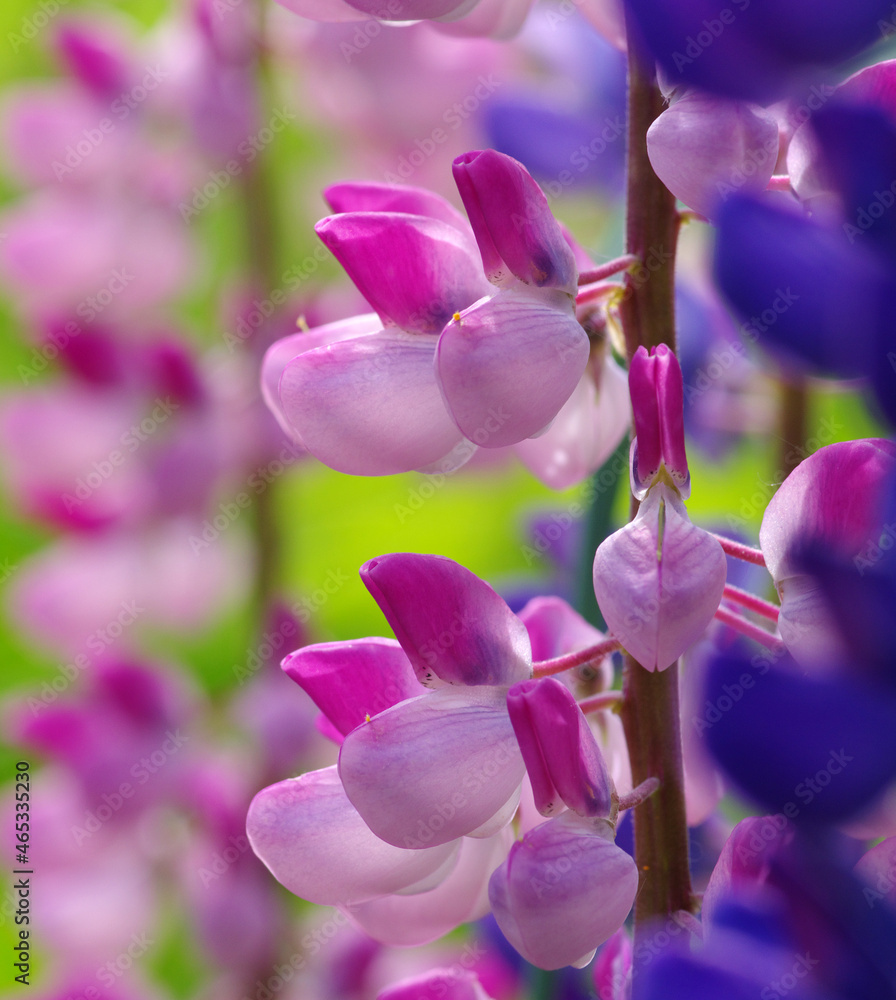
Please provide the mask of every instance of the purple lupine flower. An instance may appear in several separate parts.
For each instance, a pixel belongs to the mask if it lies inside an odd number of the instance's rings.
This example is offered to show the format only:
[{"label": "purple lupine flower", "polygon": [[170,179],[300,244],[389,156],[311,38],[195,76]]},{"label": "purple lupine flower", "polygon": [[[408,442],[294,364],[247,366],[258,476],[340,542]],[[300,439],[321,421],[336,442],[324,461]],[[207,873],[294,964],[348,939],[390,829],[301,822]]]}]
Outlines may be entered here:
[{"label": "purple lupine flower", "polygon": [[[588,359],[588,337],[575,319],[576,270],[574,257],[539,188],[517,162],[492,151],[469,153],[455,160],[455,176],[473,228],[443,199],[419,189],[369,184],[337,185],[326,193],[338,213],[318,223],[317,230],[377,313],[321,328],[274,345],[265,359],[262,375],[266,398],[281,422],[312,454],[341,471],[373,475],[427,468],[440,460],[456,467],[468,458],[476,446],[501,447],[543,432],[573,392]],[[416,419],[406,420],[409,407]]]},{"label": "purple lupine flower", "polygon": [[647,49],[671,80],[684,82],[718,94],[769,104],[817,81],[829,71],[880,38],[880,22],[890,15],[892,4],[886,0],[864,0],[847,6],[837,0],[785,0],[775,3],[735,0],[730,6],[721,8],[711,0],[625,0],[634,36],[628,43]]},{"label": "purple lupine flower", "polygon": [[517,683],[508,694],[508,708],[532,784],[537,807],[544,816],[554,814],[562,803],[568,808],[526,833],[489,880],[489,895],[496,920],[508,940],[529,961],[546,970],[588,963],[597,947],[618,930],[632,908],[638,884],[638,872],[632,857],[613,843],[618,800],[602,756],[584,716],[568,689],[554,678]]},{"label": "purple lupine flower", "polygon": [[690,489],[683,425],[683,389],[681,371],[674,354],[662,344],[651,357],[642,346],[633,357],[629,375],[636,430],[631,452],[632,491],[642,503],[634,520],[607,538],[597,549],[594,565],[595,596],[610,630],[637,660],[649,670],[664,669],[699,638],[717,610],[726,581],[726,561],[719,542],[689,521],[683,502]]},{"label": "purple lupine flower", "polygon": [[377,1000],[490,1000],[473,972],[450,969],[435,969],[425,974],[401,981],[378,993]]}]

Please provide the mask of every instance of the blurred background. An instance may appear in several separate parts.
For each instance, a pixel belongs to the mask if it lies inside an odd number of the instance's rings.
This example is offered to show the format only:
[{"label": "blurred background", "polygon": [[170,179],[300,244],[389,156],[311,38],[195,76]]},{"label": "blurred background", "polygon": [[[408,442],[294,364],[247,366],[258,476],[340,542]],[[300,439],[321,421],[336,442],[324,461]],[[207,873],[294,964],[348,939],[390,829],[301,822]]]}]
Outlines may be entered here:
[{"label": "blurred background", "polygon": [[[89,4],[74,0],[8,1],[0,10],[0,429],[3,709],[0,949],[8,956],[16,939],[11,785],[17,760],[31,761],[33,997],[373,997],[394,978],[437,964],[476,968],[495,1000],[536,993],[549,981],[511,956],[487,924],[422,949],[377,946],[336,911],[310,907],[283,891],[247,848],[244,826],[247,803],[263,785],[333,761],[336,749],[318,732],[311,702],[278,670],[279,659],[303,643],[389,633],[357,575],[360,564],[387,551],[433,552],[450,556],[490,582],[517,608],[535,593],[557,593],[591,610],[590,567],[596,541],[586,538],[577,514],[595,504],[608,525],[627,518],[627,451],[589,481],[558,492],[536,479],[511,451],[483,451],[457,473],[356,479],[325,468],[285,438],[260,401],[257,375],[265,348],[287,333],[367,311],[364,303],[314,235],[313,224],[329,211],[320,191],[337,180],[365,179],[425,186],[458,203],[449,164],[462,152],[491,145],[520,159],[544,185],[554,211],[597,262],[621,253],[625,60],[568,5],[536,7],[522,35],[511,43],[452,37],[428,26],[316,25],[263,0],[135,0]],[[691,518],[754,542],[765,504],[790,466],[825,443],[879,433],[848,387],[800,386],[810,401],[798,445],[778,431],[783,390],[754,364],[706,281],[707,226],[693,225],[682,236],[679,308],[693,492]],[[579,973],[563,987],[569,997],[594,995],[594,981]],[[0,972],[15,989],[11,959]]]}]

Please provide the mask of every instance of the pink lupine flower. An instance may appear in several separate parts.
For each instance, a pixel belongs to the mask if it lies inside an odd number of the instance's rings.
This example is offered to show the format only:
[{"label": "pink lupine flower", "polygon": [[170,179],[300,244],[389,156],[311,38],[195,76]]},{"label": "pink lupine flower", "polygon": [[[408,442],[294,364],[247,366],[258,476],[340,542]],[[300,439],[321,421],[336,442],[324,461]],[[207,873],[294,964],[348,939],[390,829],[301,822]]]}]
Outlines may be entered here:
[{"label": "pink lupine flower", "polygon": [[[340,471],[371,475],[427,468],[440,459],[462,465],[477,445],[494,449],[543,432],[574,390],[588,359],[588,338],[574,317],[575,259],[539,188],[518,162],[492,151],[469,153],[455,160],[455,176],[473,228],[440,197],[419,189],[380,185],[337,185],[326,193],[339,213],[321,221],[316,229],[377,313],[326,326],[273,345],[261,371],[265,394],[282,424],[315,456]],[[416,419],[406,419],[410,407]]]},{"label": "pink lupine flower", "polygon": [[869,568],[878,549],[884,527],[880,524],[884,486],[896,463],[896,445],[878,438],[828,444],[804,460],[783,482],[765,510],[759,536],[767,567],[774,580],[781,604],[778,624],[783,642],[801,663],[821,664],[835,660],[844,651],[842,639],[816,580],[800,568],[794,552],[801,542],[815,541],[849,559],[853,558],[858,569]]},{"label": "pink lupine flower", "polygon": [[435,26],[454,34],[469,36],[487,36],[497,38],[509,38],[516,34],[522,25],[531,5],[531,0],[395,0],[384,5],[373,0],[277,0],[286,8],[312,20],[341,22],[376,19],[398,23],[427,19],[433,21]]},{"label": "pink lupine flower", "polygon": [[778,157],[778,124],[772,113],[756,106],[690,90],[670,105],[653,123],[647,133],[648,156],[656,173],[674,195],[694,210],[712,219],[719,203],[736,191],[764,191],[774,172]]},{"label": "pink lupine flower", "polygon": [[453,969],[435,969],[423,975],[404,980],[389,987],[378,994],[377,1000],[490,1000],[473,972],[465,971],[457,971]]},{"label": "pink lupine flower", "polygon": [[621,927],[633,904],[638,884],[638,873],[633,858],[613,843],[618,800],[598,746],[572,694],[558,680],[550,678],[516,684],[508,693],[508,707],[535,794],[536,804],[544,816],[554,814],[562,804],[569,808],[531,830],[513,846],[506,861],[490,878],[489,894],[496,920],[508,940],[529,961],[545,969],[587,964],[598,947]]},{"label": "pink lupine flower", "polygon": [[612,633],[635,658],[649,670],[664,669],[699,638],[719,607],[727,572],[725,556],[717,539],[690,522],[682,499],[691,491],[684,440],[682,375],[676,357],[662,344],[651,357],[642,346],[632,360],[629,378],[637,434],[631,448],[631,488],[641,504],[634,520],[607,538],[597,550],[594,565],[594,582],[597,601]]}]

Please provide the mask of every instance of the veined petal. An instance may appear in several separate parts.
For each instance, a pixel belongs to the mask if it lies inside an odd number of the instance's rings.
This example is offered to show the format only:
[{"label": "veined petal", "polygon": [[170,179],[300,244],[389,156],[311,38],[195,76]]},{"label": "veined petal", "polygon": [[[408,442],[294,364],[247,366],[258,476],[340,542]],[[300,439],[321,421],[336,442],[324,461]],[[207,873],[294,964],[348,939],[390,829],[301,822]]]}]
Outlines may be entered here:
[{"label": "veined petal", "polygon": [[463,438],[446,412],[438,391],[432,366],[436,338],[410,334],[397,330],[384,330],[378,333],[341,342],[304,353],[286,364],[279,386],[281,407],[290,424],[309,451],[326,464],[339,471],[359,475],[387,475],[423,467],[448,454]]},{"label": "veined petal", "polygon": [[555,678],[547,677],[540,680],[528,680],[512,687],[507,696],[508,711],[532,785],[536,807],[544,816],[558,812],[561,802],[581,816],[610,817],[614,791],[603,757],[585,718],[568,688]]},{"label": "veined petal", "polygon": [[507,828],[487,839],[462,839],[458,860],[451,873],[439,886],[425,893],[395,894],[349,908],[347,912],[356,924],[381,943],[396,946],[420,945],[434,941],[463,923],[479,919],[489,912],[487,886],[489,876],[505,858],[512,842],[512,832]]},{"label": "veined petal", "polygon": [[489,287],[471,250],[470,239],[453,225],[436,219],[393,212],[351,212],[323,218],[315,227],[316,232],[339,261],[361,293],[387,325],[395,325],[406,331],[422,333],[438,333],[452,315],[488,293]]},{"label": "veined petal", "polygon": [[631,409],[627,377],[613,359],[607,359],[602,367],[599,389],[589,369],[582,376],[572,394],[559,411],[548,429],[537,437],[524,440],[514,446],[515,454],[535,476],[552,489],[564,490],[581,482],[598,469],[607,460],[626,434],[631,421]]},{"label": "veined petal", "polygon": [[361,567],[360,574],[365,585],[379,605],[422,682],[431,685],[435,678],[453,685],[510,685],[530,676],[532,659],[526,628],[497,593],[485,582],[454,561],[441,556],[409,553],[393,553],[371,560]]},{"label": "veined petal", "polygon": [[493,150],[467,152],[454,161],[453,174],[479,246],[485,271],[490,281],[500,287],[510,284],[514,278],[538,288],[556,288],[574,296],[577,289],[577,270],[573,253],[568,245],[541,189],[519,161]]},{"label": "veined petal", "polygon": [[351,732],[345,739],[339,756],[339,771],[348,796],[375,834],[395,846],[421,848],[447,843],[480,827],[515,794],[525,771],[506,709],[504,690],[444,688],[390,708]]},{"label": "veined petal", "polygon": [[544,430],[572,394],[587,364],[589,352],[588,337],[573,315],[571,300],[562,295],[551,304],[543,298],[507,290],[478,303],[447,324],[439,339],[436,361],[438,382],[447,408],[466,437],[482,447],[492,448],[515,444]]},{"label": "veined petal", "polygon": [[638,870],[632,857],[596,831],[591,822],[567,812],[533,829],[513,847],[507,860],[492,876],[488,889],[494,915],[504,935],[522,956],[539,967],[548,970],[577,964],[619,929],[631,910],[638,887]]},{"label": "veined petal", "polygon": [[452,968],[450,969],[434,969],[422,975],[403,980],[378,994],[377,1000],[490,1000],[475,975],[469,971]]},{"label": "veined petal", "polygon": [[326,643],[303,647],[287,656],[282,663],[283,671],[306,692],[328,719],[343,736],[372,716],[407,699],[424,693],[406,655],[397,641],[383,638],[370,638],[341,642]]},{"label": "veined petal", "polygon": [[471,250],[475,249],[472,232],[468,222],[448,201],[436,193],[429,190],[408,185],[370,182],[343,182],[329,186],[323,193],[325,199],[335,213],[358,212],[381,212],[402,213],[436,219],[453,226],[469,240]]},{"label": "veined petal", "polygon": [[531,642],[533,662],[545,660],[601,643],[607,636],[588,622],[564,600],[555,596],[545,596],[532,598],[519,613],[518,617],[525,625]]},{"label": "veined petal", "polygon": [[376,333],[382,329],[382,324],[376,314],[369,313],[338,321],[315,328],[306,332],[302,331],[277,340],[266,352],[261,366],[261,389],[263,399],[288,437],[296,438],[298,434],[282,409],[279,390],[280,382],[283,372],[290,361],[299,354],[344,340]]},{"label": "veined petal", "polygon": [[595,595],[610,631],[635,658],[649,670],[664,669],[698,639],[713,618],[721,600],[727,573],[725,556],[717,540],[691,523],[681,501],[670,487],[658,482],[648,493],[635,519],[605,540],[597,550],[594,566]]},{"label": "veined petal", "polygon": [[884,439],[864,439],[834,443],[821,448],[799,464],[783,482],[767,506],[759,533],[760,543],[767,567],[776,583],[800,572],[788,558],[796,541],[812,538],[846,555],[854,555],[869,540],[881,511],[882,493],[888,476],[896,467],[896,445]]},{"label": "veined petal", "polygon": [[657,175],[674,195],[695,211],[712,218],[718,203],[732,193],[741,190],[764,191],[777,163],[779,139],[777,121],[769,112],[741,101],[731,101],[698,91],[690,91],[660,114],[651,125],[647,134],[648,156]]},{"label": "veined petal", "polygon": [[447,842],[424,850],[407,850],[384,843],[370,831],[349,801],[334,766],[266,787],[256,795],[249,809],[246,829],[253,850],[282,884],[293,893],[312,902],[325,905],[346,905],[361,902],[403,889],[430,876],[452,863],[459,844]]}]

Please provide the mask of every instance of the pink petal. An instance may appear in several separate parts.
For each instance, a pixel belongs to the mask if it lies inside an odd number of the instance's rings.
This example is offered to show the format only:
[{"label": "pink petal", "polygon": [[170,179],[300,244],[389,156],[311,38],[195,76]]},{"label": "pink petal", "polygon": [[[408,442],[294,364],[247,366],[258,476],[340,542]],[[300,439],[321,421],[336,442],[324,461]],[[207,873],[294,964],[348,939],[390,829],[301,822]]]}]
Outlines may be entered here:
[{"label": "pink petal", "polygon": [[586,366],[589,352],[588,337],[573,315],[571,301],[560,295],[550,303],[545,296],[534,297],[507,290],[476,304],[446,325],[439,339],[436,360],[438,380],[445,404],[464,435],[479,446],[493,448],[515,444],[544,430],[573,393]]},{"label": "pink petal", "polygon": [[473,685],[510,685],[531,676],[531,659],[529,641],[525,627],[496,592],[486,583],[454,561],[441,556],[395,553],[369,560],[360,570],[361,579],[379,605],[422,682],[431,685],[435,677],[448,684]]},{"label": "pink petal", "polygon": [[610,456],[628,431],[631,420],[631,410],[627,375],[610,357],[602,365],[600,387],[596,386],[592,373],[588,369],[545,433],[520,442],[513,447],[516,455],[537,478],[554,490],[564,490],[581,482],[598,469]]},{"label": "pink petal", "polygon": [[512,687],[507,696],[508,711],[532,785],[536,807],[542,815],[553,815],[563,804],[581,816],[606,817],[610,815],[614,792],[603,757],[585,718],[568,688],[555,678],[548,677],[540,680],[528,680]]},{"label": "pink petal", "polygon": [[358,926],[384,945],[410,946],[432,942],[463,923],[479,919],[489,912],[487,886],[489,876],[505,858],[512,842],[511,831],[506,827],[502,832],[486,839],[463,838],[457,863],[452,871],[440,885],[424,893],[391,895],[349,908],[348,913]]},{"label": "pink petal", "polygon": [[[609,537],[598,547],[594,564],[595,595],[610,631],[642,666],[650,670],[664,669],[700,638],[719,606],[726,579],[726,559],[719,543],[709,534],[691,523],[682,502],[672,488],[657,482],[642,503],[636,519]],[[660,535],[660,516],[664,508],[664,528]]]},{"label": "pink petal", "polygon": [[306,448],[326,465],[343,472],[358,475],[388,475],[424,467],[447,455],[463,439],[445,410],[438,391],[432,365],[436,342],[434,337],[408,334],[398,330],[385,330],[378,333],[355,338],[306,352],[286,363],[279,389],[282,411]]},{"label": "pink petal", "polygon": [[434,969],[420,976],[406,979],[378,993],[377,1000],[490,1000],[473,972],[453,969]]},{"label": "pink petal", "polygon": [[632,455],[632,491],[638,499],[643,499],[660,468],[664,467],[681,494],[685,498],[689,495],[690,485],[684,437],[683,404],[683,379],[679,363],[673,352],[665,344],[661,344],[649,354],[643,346],[639,347],[632,358],[629,374],[629,382],[636,435]]},{"label": "pink petal", "polygon": [[455,16],[459,9],[465,14],[472,5],[471,0],[392,0],[384,7],[382,0],[345,0],[350,4],[365,12],[372,17],[379,17],[387,21],[416,21],[430,18]]},{"label": "pink petal", "polygon": [[352,6],[344,0],[275,0],[278,4],[296,14],[314,21],[331,22],[344,22],[370,20],[370,15]]},{"label": "pink petal", "polygon": [[857,554],[875,528],[884,480],[896,463],[896,445],[882,438],[840,442],[823,447],[807,458],[787,477],[766,508],[759,536],[767,568],[777,584],[795,574],[796,570],[788,558],[790,549],[799,538],[811,537],[847,555]]},{"label": "pink petal", "polygon": [[394,706],[352,731],[345,739],[339,757],[339,772],[351,801],[377,836],[396,846],[419,848],[443,844],[470,833],[484,824],[515,795],[525,771],[506,709],[504,690],[487,688],[471,689],[444,688]]},{"label": "pink petal", "polygon": [[515,37],[522,28],[534,0],[479,0],[469,13],[455,20],[453,16],[435,20],[434,26],[442,33],[460,37],[485,37],[502,40]]},{"label": "pink petal", "polygon": [[567,965],[577,965],[619,929],[630,912],[638,887],[638,872],[634,860],[582,818],[567,812],[535,828],[513,847],[507,860],[493,875],[488,888],[494,916],[506,938],[525,959],[543,969],[557,969]]},{"label": "pink petal", "polygon": [[542,661],[598,644],[607,637],[588,622],[563,599],[553,596],[532,598],[518,614],[525,625],[531,642],[533,661]]},{"label": "pink petal", "polygon": [[342,182],[326,188],[323,193],[325,199],[335,213],[358,212],[381,212],[402,213],[439,220],[454,227],[472,242],[472,232],[466,219],[444,198],[428,189],[415,187],[409,185],[368,182]]},{"label": "pink petal", "polygon": [[479,246],[485,271],[490,281],[500,287],[512,284],[514,278],[538,288],[555,288],[575,296],[577,289],[577,270],[574,256],[551,212],[545,195],[522,164],[510,157],[492,150],[468,152],[454,160],[453,174]]},{"label": "pink petal", "polygon": [[372,834],[347,799],[334,766],[269,786],[257,794],[250,805],[247,820],[247,832],[252,848],[281,884],[297,895],[312,902],[327,905],[344,905],[358,903],[406,888],[431,876],[452,864],[458,845],[451,842],[421,850],[407,850],[386,844]]},{"label": "pink petal", "polygon": [[407,332],[438,333],[452,315],[488,293],[489,288],[473,255],[468,237],[452,225],[436,219],[393,212],[352,212],[325,218],[316,225],[316,232],[342,265],[360,292],[386,324],[394,324]]},{"label": "pink petal", "polygon": [[407,657],[396,641],[382,638],[371,638],[342,642],[326,643],[303,647],[287,656],[282,663],[283,671],[302,688],[343,736],[372,716],[400,702],[423,693]]},{"label": "pink petal", "polygon": [[647,133],[648,155],[655,172],[672,193],[692,209],[710,218],[716,213],[719,203],[738,191],[764,191],[774,171],[778,156],[779,139],[777,122],[772,114],[756,106],[692,91],[674,103],[653,122]]}]

